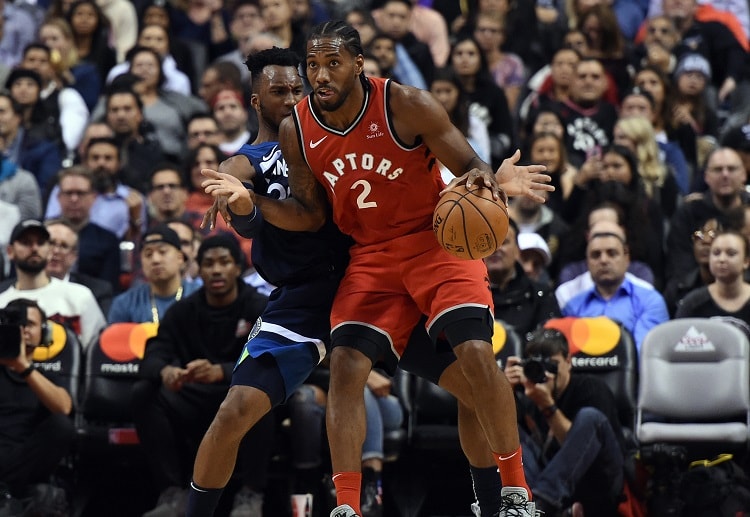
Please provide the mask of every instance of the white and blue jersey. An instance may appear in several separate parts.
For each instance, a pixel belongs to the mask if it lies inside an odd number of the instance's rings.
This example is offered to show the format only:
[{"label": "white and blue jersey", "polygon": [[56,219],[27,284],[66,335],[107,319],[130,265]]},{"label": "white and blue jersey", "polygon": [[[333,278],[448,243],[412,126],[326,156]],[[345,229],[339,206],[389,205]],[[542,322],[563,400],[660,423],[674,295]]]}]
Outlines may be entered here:
[{"label": "white and blue jersey", "polygon": [[[259,210],[253,218],[233,215],[232,226],[244,237],[253,238],[252,255],[253,264],[264,279],[277,287],[271,294],[266,309],[254,328],[235,368],[231,384],[256,385],[242,370],[243,360],[249,356],[257,358],[266,353],[273,355],[283,378],[287,397],[306,379],[312,370],[325,356],[330,337],[330,307],[349,258],[350,239],[342,234],[330,220],[318,232],[292,232],[281,229],[263,220]],[[277,141],[254,145],[244,144],[237,154],[246,156],[256,170],[256,175],[250,188],[258,195],[276,199],[284,199],[290,196],[287,166]]]}]

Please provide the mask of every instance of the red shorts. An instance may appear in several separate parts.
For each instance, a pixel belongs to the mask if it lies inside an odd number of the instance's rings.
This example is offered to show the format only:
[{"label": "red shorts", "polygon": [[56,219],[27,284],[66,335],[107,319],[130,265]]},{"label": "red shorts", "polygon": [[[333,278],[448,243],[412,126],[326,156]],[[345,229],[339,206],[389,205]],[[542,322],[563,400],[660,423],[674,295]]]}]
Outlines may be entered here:
[{"label": "red shorts", "polygon": [[354,246],[351,250],[351,260],[334,301],[331,314],[331,326],[333,330],[349,325],[364,326],[388,340],[391,349],[400,357],[415,326],[423,314],[428,315],[427,328],[433,336],[435,330],[433,324],[450,320],[451,313],[472,309],[486,314],[493,309],[485,263],[480,260],[461,260],[449,254],[441,248],[431,230],[401,237],[388,243],[366,246]]}]

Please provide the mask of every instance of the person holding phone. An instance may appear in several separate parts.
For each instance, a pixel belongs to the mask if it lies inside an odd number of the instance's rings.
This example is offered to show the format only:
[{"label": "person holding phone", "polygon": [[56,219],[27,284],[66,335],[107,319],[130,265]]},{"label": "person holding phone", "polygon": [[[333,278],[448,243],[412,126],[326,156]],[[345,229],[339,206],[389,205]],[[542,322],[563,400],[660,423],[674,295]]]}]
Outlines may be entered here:
[{"label": "person holding phone", "polygon": [[0,359],[0,498],[9,494],[16,498],[32,498],[30,503],[41,514],[67,514],[64,490],[50,485],[50,478],[63,458],[70,450],[75,434],[73,422],[70,416],[73,407],[71,395],[63,386],[64,381],[52,372],[43,372],[35,368],[32,358],[34,351],[38,346],[49,345],[42,340],[49,340],[46,315],[36,302],[28,299],[19,298],[8,303],[5,310],[19,315],[18,341],[3,340],[3,344],[12,343],[18,347],[14,356],[9,350],[3,350]]}]

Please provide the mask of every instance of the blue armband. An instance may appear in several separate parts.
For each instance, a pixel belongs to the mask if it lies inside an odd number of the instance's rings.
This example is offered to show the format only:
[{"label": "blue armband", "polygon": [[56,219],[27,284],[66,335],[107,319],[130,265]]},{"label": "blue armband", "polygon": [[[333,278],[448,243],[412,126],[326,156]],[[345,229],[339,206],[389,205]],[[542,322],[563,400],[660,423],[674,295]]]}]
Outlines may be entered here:
[{"label": "blue armband", "polygon": [[261,212],[255,205],[252,214],[242,215],[238,215],[232,212],[228,206],[227,209],[232,219],[231,218],[232,227],[236,230],[238,234],[246,238],[254,238],[259,232],[264,220]]}]

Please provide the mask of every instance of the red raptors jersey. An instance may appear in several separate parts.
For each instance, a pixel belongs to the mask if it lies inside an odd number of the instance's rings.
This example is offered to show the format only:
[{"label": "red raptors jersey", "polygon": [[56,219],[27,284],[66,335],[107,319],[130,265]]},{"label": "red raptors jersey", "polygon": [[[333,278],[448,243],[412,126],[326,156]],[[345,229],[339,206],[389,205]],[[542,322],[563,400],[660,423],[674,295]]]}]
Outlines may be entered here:
[{"label": "red raptors jersey", "polygon": [[409,146],[399,141],[394,132],[389,108],[389,80],[369,77],[370,89],[366,88],[364,106],[350,127],[342,131],[327,126],[313,111],[311,95],[295,106],[294,117],[306,162],[326,191],[333,210],[334,221],[344,233],[349,234],[359,245],[368,245],[388,241],[396,237],[432,229],[433,212],[444,184],[440,176],[435,155],[423,144]]}]

